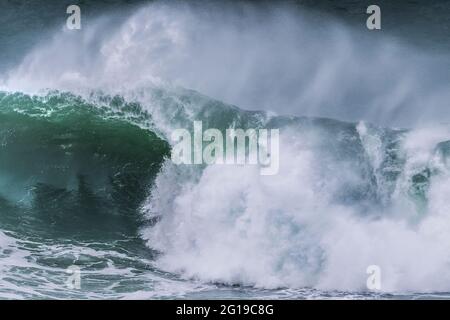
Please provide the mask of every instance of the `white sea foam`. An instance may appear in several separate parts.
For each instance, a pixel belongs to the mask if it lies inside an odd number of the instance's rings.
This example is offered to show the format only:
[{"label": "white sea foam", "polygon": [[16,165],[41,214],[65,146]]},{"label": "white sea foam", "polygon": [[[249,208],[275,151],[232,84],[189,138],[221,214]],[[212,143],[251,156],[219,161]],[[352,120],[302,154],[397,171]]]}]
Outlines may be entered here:
[{"label": "white sea foam", "polygon": [[[366,268],[370,265],[379,265],[382,271],[382,290],[391,292],[400,291],[448,291],[450,272],[448,267],[450,243],[448,216],[449,203],[447,198],[450,180],[447,172],[432,178],[432,186],[428,194],[430,204],[425,214],[418,220],[411,220],[417,213],[412,201],[407,194],[407,187],[400,184],[397,188],[403,188],[389,206],[376,219],[371,215],[376,207],[363,212],[353,205],[333,205],[332,196],[343,186],[352,172],[338,164],[333,165],[334,177],[322,176],[323,162],[298,138],[281,146],[280,175],[268,177],[258,176],[256,168],[209,166],[200,177],[181,184],[183,171],[173,174],[176,169],[168,163],[158,178],[148,212],[161,216],[161,222],[143,232],[150,246],[164,252],[158,262],[159,266],[187,277],[215,282],[236,283],[266,288],[287,287],[295,288],[309,286],[322,289],[355,290],[366,290]],[[435,134],[423,130],[418,138],[416,131],[405,138],[407,147],[410,139],[424,139]],[[424,158],[423,150],[406,150],[407,159]],[[428,148],[426,163],[434,158],[432,148]]]}]

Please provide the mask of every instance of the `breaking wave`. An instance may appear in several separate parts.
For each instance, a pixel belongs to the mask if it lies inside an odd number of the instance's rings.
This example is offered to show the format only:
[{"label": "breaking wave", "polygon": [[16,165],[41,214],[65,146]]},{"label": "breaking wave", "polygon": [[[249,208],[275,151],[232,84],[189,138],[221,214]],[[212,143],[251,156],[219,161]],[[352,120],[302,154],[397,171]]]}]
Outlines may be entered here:
[{"label": "breaking wave", "polygon": [[[305,288],[366,292],[367,266],[378,265],[382,271],[382,292],[448,292],[450,288],[450,201],[450,127],[445,124],[408,129],[388,128],[362,121],[341,121],[328,118],[276,115],[269,111],[248,111],[181,87],[189,85],[196,69],[206,70],[205,65],[195,65],[206,56],[202,56],[189,67],[181,52],[193,53],[191,45],[212,19],[205,10],[199,15],[207,20],[201,24],[191,7],[186,13],[178,7],[153,5],[140,10],[122,25],[104,35],[102,18],[79,37],[59,31],[50,43],[37,48],[3,78],[0,96],[0,223],[5,233],[0,233],[0,265],[5,266],[15,242],[7,236],[32,242],[43,238],[57,243],[72,238],[84,245],[91,240],[115,251],[118,239],[125,239],[120,252],[147,256],[151,271],[143,267],[139,272],[167,272],[183,279],[264,289]],[[191,126],[194,120],[202,120],[205,128],[280,128],[280,172],[273,176],[261,176],[257,167],[232,165],[176,166],[169,160],[172,129]],[[318,87],[324,76],[326,85],[345,63],[334,69],[325,59],[307,92],[296,100],[310,105],[312,109],[327,102]],[[255,14],[247,8],[255,20],[242,26],[245,32],[239,38],[233,28],[221,30],[216,58],[206,63],[221,62],[221,48],[228,49],[247,36],[254,35],[260,13]],[[268,15],[267,25],[274,33],[295,22],[284,9],[276,12],[290,19],[284,20]],[[392,111],[415,86],[407,87],[408,80],[402,76],[401,84],[386,110]],[[191,85],[211,94],[221,82],[207,83],[213,77],[200,70],[202,82]],[[238,74],[231,78],[241,86],[253,86],[239,81],[256,77],[251,60],[247,64],[251,77]],[[230,102],[238,95],[231,85],[221,97]],[[218,78],[231,81],[227,70],[219,68]],[[345,28],[336,28],[337,40],[345,39]],[[396,62],[386,56],[380,65],[390,67]],[[40,264],[66,266],[66,262],[45,261]],[[435,102],[442,97],[442,91],[436,89]],[[103,259],[91,257],[91,267]],[[255,53],[262,65],[266,56]],[[352,49],[344,46],[342,59]],[[239,48],[249,53],[248,43]],[[134,250],[126,246],[131,238]],[[280,79],[282,85],[293,80]],[[255,80],[259,89],[266,87]]]}]

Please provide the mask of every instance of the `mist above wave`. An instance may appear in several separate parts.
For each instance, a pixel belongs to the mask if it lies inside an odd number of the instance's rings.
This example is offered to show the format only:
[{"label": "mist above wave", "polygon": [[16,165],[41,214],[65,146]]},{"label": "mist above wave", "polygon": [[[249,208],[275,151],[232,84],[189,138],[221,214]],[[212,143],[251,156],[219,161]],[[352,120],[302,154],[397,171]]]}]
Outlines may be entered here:
[{"label": "mist above wave", "polygon": [[20,65],[14,67],[2,82],[5,89],[34,91],[43,87],[73,90],[82,87],[100,87],[109,90],[126,90],[150,82],[158,84],[172,84],[194,89],[226,102],[248,109],[273,111],[279,114],[288,114],[330,117],[355,121],[362,119],[386,125],[412,125],[425,122],[448,121],[445,115],[449,97],[447,88],[450,78],[445,57],[419,51],[388,37],[371,36],[363,22],[360,29],[336,22],[332,18],[285,4],[256,5],[235,3],[213,4],[201,3],[187,4],[179,2],[168,4],[157,2],[137,10],[121,23],[104,16],[85,25],[81,31],[58,30],[50,41],[45,41],[32,50]]}]

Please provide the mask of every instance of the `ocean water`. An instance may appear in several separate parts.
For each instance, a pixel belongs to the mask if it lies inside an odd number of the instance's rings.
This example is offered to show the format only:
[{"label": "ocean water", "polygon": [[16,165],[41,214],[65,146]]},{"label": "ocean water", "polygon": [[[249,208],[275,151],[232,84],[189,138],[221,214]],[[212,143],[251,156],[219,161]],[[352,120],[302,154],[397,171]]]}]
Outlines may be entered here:
[{"label": "ocean water", "polygon": [[[390,31],[373,36],[356,22],[346,24],[336,16],[304,2],[268,3],[261,5],[237,2],[138,2],[117,1],[82,5],[82,30],[65,29],[66,8],[29,2],[24,8],[27,19],[5,19],[8,31],[0,34],[0,45],[5,46],[0,63],[0,299],[162,299],[187,298],[204,299],[444,299],[450,297],[450,130],[448,109],[450,76],[446,44],[430,48]],[[271,128],[280,130],[280,167],[277,175],[261,176],[256,165],[174,165],[170,159],[172,130],[192,127],[193,121],[202,121],[204,128]],[[375,265],[382,271],[379,291],[367,289],[367,267]],[[70,287],[71,272],[79,272],[80,287]],[[352,11],[360,7],[344,2]],[[10,11],[16,4],[6,2]]]}]

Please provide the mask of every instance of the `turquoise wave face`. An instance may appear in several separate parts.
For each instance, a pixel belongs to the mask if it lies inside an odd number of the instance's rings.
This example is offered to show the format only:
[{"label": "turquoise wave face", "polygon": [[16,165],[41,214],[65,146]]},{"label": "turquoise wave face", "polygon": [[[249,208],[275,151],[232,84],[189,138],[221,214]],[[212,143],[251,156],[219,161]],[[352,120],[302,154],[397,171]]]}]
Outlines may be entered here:
[{"label": "turquoise wave face", "polygon": [[[55,234],[59,233],[75,235],[79,232],[91,236],[108,234],[107,230],[116,232],[136,232],[137,209],[148,194],[149,187],[158,172],[163,159],[169,152],[168,144],[151,131],[120,119],[71,95],[56,95],[43,98],[30,97],[22,94],[4,94],[0,95],[0,206],[2,223],[10,226],[13,230],[27,228],[32,224],[34,230]],[[128,106],[122,106],[122,112]]]}]

